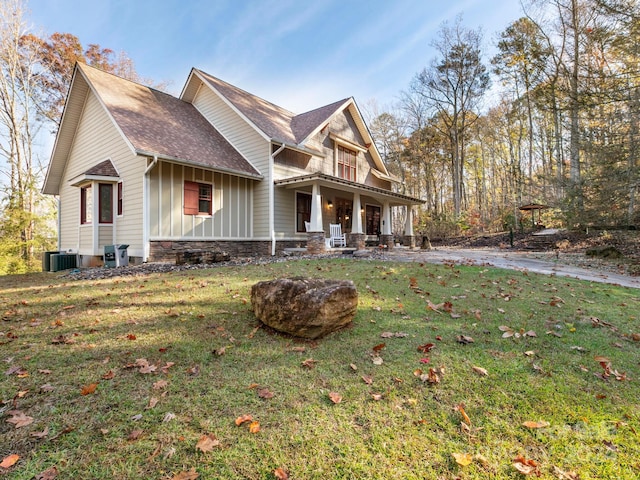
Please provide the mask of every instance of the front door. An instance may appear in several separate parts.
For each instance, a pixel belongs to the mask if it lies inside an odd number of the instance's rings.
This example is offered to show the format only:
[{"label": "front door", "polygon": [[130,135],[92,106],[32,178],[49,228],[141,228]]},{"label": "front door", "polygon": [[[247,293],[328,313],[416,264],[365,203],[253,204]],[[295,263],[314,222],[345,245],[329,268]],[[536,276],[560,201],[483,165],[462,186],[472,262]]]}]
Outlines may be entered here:
[{"label": "front door", "polygon": [[366,234],[378,236],[381,233],[380,226],[381,210],[379,206],[367,205],[366,208]]},{"label": "front door", "polygon": [[347,199],[341,198],[336,198],[335,202],[336,204],[336,223],[341,224],[342,231],[343,233],[351,231],[352,218],[352,212],[353,206],[352,201]]}]

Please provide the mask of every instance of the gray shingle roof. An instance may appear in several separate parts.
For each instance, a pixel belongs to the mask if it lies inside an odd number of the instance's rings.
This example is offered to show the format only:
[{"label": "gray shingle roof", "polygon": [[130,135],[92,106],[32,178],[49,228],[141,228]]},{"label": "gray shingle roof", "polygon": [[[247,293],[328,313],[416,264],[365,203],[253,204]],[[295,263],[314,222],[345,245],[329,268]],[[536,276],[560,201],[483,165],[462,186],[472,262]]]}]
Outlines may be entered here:
[{"label": "gray shingle roof", "polygon": [[88,66],[79,64],[78,67],[89,81],[125,136],[138,152],[144,152],[200,165],[207,168],[224,170],[252,176],[261,176],[259,172],[190,104],[170,95],[124,79]]},{"label": "gray shingle roof", "polygon": [[240,112],[268,137],[272,140],[298,145],[314,130],[328,120],[348,99],[344,99],[326,106],[298,115],[228,83],[202,71],[197,70],[203,79],[229,101]]},{"label": "gray shingle roof", "polygon": [[88,170],[83,174],[90,175],[110,177],[119,177],[118,173],[113,164],[110,160],[106,160],[95,165]]}]

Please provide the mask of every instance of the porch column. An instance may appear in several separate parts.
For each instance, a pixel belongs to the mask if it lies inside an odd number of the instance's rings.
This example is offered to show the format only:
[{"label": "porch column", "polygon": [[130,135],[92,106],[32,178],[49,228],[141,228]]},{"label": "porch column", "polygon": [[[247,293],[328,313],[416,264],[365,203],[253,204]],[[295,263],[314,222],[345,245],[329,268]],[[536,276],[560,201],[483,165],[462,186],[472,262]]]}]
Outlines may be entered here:
[{"label": "porch column", "polygon": [[353,204],[352,221],[352,225],[351,232],[355,234],[360,234],[364,233],[363,230],[362,224],[361,201],[359,193],[354,193]]},{"label": "porch column", "polygon": [[314,183],[312,187],[312,197],[310,217],[310,232],[316,232],[323,231],[322,210],[322,200],[318,183]]},{"label": "porch column", "polygon": [[387,248],[392,249],[394,244],[393,240],[393,236],[391,226],[391,214],[389,201],[383,202],[382,219],[382,225],[380,238],[381,244],[387,246]]},{"label": "porch column", "polygon": [[412,206],[407,204],[406,209],[406,218],[404,236],[403,241],[403,245],[408,246],[412,248],[415,247],[415,237],[413,231],[413,221]]},{"label": "porch column", "polygon": [[322,213],[322,199],[320,193],[320,189],[318,184],[314,183],[312,187],[312,197],[310,217],[310,225],[309,232],[307,232],[307,251],[311,254],[318,254],[326,251],[326,246],[323,228]]},{"label": "porch column", "polygon": [[359,251],[365,248],[365,239],[366,237],[363,231],[363,226],[361,208],[361,202],[360,195],[357,191],[353,196],[352,215],[352,219],[351,232],[348,236],[348,246],[357,248]]}]

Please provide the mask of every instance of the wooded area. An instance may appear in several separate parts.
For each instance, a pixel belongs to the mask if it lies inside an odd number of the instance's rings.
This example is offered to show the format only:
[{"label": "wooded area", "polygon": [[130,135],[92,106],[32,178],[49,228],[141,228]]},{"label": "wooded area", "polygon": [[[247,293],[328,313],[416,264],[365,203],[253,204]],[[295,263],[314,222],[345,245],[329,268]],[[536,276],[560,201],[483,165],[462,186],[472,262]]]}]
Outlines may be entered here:
[{"label": "wooded area", "polygon": [[414,78],[392,111],[372,114],[371,129],[391,171],[402,179],[403,193],[428,200],[419,214],[419,229],[437,236],[470,231],[498,231],[533,227],[530,214],[521,215],[518,207],[532,203],[551,206],[542,215],[543,224],[579,228],[591,226],[637,226],[640,222],[638,203],[640,173],[638,161],[640,88],[640,12],[636,0],[535,0],[525,5],[525,15],[502,32],[495,47],[498,53],[486,61],[481,31],[464,27],[461,17],[442,27],[434,44],[438,56]]},{"label": "wooded area", "polygon": [[[640,136],[640,9],[637,0],[532,0],[524,5],[523,15],[499,35],[491,59],[481,31],[465,27],[461,17],[443,25],[433,43],[437,56],[416,75],[396,105],[386,111],[370,111],[370,129],[391,172],[401,179],[400,193],[428,200],[418,212],[416,230],[441,235],[533,227],[530,215],[521,216],[520,205],[534,203],[550,206],[542,214],[542,224],[580,229],[591,225],[639,226],[640,178],[638,155]],[[56,130],[75,61],[79,61],[148,85],[151,81],[139,78],[131,58],[95,44],[84,48],[78,38],[68,32],[39,37],[28,30],[23,0],[0,0],[0,153],[3,191],[0,200],[0,274],[22,272],[39,268],[39,253],[55,247],[55,204],[39,193],[49,153],[35,149],[40,136]]]},{"label": "wooded area", "polygon": [[25,272],[40,269],[40,252],[55,248],[56,222],[55,200],[41,194],[40,189],[45,175],[49,152],[38,151],[37,146],[42,137],[57,130],[75,62],[83,62],[131,80],[150,83],[137,75],[133,61],[124,53],[117,54],[111,50],[92,44],[85,48],[77,37],[69,33],[54,33],[45,37],[38,37],[27,29],[28,20],[23,0],[0,0],[0,157],[3,161],[0,170],[3,174],[0,204],[0,274]]}]

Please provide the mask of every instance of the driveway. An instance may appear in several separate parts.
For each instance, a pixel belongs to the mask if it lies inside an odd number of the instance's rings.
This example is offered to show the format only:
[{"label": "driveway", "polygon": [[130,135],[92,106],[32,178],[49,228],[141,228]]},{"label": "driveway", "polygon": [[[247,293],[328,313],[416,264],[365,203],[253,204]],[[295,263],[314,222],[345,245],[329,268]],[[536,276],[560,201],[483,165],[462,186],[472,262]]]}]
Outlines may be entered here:
[{"label": "driveway", "polygon": [[448,263],[491,266],[499,268],[574,278],[587,281],[611,284],[640,289],[640,278],[566,265],[559,261],[551,261],[533,257],[532,253],[493,249],[465,249],[441,247],[430,250],[412,250],[400,247],[392,250],[385,254],[390,260],[412,262],[439,263]]}]

